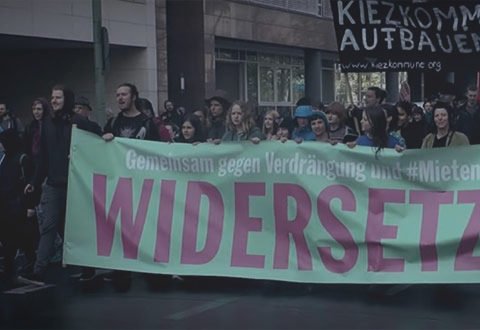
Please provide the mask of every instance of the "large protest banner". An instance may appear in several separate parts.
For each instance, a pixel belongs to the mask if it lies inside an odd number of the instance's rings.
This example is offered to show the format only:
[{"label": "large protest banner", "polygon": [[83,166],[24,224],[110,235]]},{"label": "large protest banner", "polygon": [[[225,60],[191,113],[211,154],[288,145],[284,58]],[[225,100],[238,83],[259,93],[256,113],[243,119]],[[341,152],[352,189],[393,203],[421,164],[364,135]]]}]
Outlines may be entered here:
[{"label": "large protest banner", "polygon": [[158,273],[229,276],[323,283],[397,283],[479,282],[480,278],[480,258],[477,245],[480,231],[480,148],[476,146],[415,151],[401,153],[385,149],[377,158],[370,147],[357,147],[352,150],[343,145],[331,145],[319,143],[270,142],[211,145],[170,144],[117,138],[109,144],[89,133],[74,128],[72,139],[64,252],[64,262],[70,264]]},{"label": "large protest banner", "polygon": [[373,71],[445,71],[452,70],[460,65],[467,67],[475,72],[480,69],[478,58],[480,54],[480,2],[470,0],[429,0],[425,1],[405,0],[331,0],[332,9],[342,70],[348,72]]}]

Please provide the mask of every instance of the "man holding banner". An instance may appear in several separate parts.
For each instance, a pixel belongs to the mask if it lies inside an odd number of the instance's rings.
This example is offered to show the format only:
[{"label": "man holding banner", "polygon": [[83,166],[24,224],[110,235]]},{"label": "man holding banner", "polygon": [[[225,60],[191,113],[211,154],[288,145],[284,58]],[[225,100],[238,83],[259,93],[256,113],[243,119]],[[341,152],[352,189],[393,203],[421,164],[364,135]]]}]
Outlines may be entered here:
[{"label": "man holding banner", "polygon": [[[120,112],[113,118],[108,121],[104,129],[103,139],[108,142],[113,140],[115,136],[127,138],[133,138],[141,140],[146,140],[159,141],[157,131],[151,119],[136,108],[136,103],[139,97],[138,88],[134,85],[129,83],[125,83],[118,86],[116,93],[116,99]],[[122,292],[129,291],[131,284],[131,276],[130,272],[120,271],[115,271],[112,276],[113,285],[117,291]]]},{"label": "man holding banner", "polygon": [[25,193],[31,193],[42,185],[41,205],[44,213],[43,221],[39,225],[40,236],[36,260],[33,273],[22,276],[18,280],[31,284],[43,285],[48,264],[54,252],[54,246],[57,232],[63,237],[64,232],[67,185],[69,166],[70,148],[72,127],[75,125],[79,128],[98,134],[98,127],[74,112],[74,92],[62,85],[57,85],[52,88],[51,101],[53,113],[45,117],[41,133],[41,141],[38,159],[36,166],[34,179],[25,188]]}]

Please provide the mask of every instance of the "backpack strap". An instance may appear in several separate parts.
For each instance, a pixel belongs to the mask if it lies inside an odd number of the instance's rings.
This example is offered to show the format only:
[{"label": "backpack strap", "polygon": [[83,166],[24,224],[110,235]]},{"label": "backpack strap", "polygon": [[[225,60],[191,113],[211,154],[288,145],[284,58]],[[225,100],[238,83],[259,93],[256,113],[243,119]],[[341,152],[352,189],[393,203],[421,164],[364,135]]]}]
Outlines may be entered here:
[{"label": "backpack strap", "polygon": [[110,121],[110,126],[113,132],[114,130],[115,123],[118,117],[118,114],[113,117],[112,118]]},{"label": "backpack strap", "polygon": [[448,147],[452,141],[453,135],[454,135],[454,131],[450,131],[448,134],[446,142],[445,147]]},{"label": "backpack strap", "polygon": [[21,171],[21,175],[20,179],[24,182],[26,182],[26,173],[25,168],[23,163],[24,161],[28,156],[24,153],[22,153],[19,158],[19,163]]}]

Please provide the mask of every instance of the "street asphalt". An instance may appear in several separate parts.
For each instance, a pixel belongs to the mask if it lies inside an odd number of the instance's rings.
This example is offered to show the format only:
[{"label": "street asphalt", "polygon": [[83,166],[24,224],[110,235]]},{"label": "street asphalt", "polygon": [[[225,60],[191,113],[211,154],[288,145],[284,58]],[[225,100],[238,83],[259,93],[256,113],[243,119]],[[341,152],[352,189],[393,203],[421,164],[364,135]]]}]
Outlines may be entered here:
[{"label": "street asphalt", "polygon": [[479,307],[480,285],[415,285],[408,287],[353,285],[318,285],[213,277],[185,277],[181,280],[173,280],[171,276],[154,276],[143,274],[134,274],[131,289],[127,292],[116,292],[111,282],[106,282],[101,274],[91,281],[83,283],[70,277],[77,269],[66,269],[56,266],[49,272],[49,281],[54,283],[42,287],[34,286],[24,286],[11,290],[2,289],[0,296],[0,329],[314,329],[480,329]]}]

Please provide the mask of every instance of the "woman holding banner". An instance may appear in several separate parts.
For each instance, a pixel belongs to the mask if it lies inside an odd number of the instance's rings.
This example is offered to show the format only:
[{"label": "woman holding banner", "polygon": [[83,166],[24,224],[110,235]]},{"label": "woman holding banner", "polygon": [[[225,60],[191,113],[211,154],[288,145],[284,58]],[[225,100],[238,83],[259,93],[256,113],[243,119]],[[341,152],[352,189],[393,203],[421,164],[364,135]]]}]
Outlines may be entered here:
[{"label": "woman holding banner", "polygon": [[315,141],[320,142],[324,142],[331,143],[330,139],[329,130],[329,126],[328,121],[326,115],[322,112],[315,112],[310,118],[309,120],[312,132],[315,134]]},{"label": "woman holding banner", "polygon": [[432,148],[456,146],[468,145],[470,144],[467,136],[462,133],[454,131],[454,113],[453,109],[449,104],[442,102],[437,102],[433,108],[432,113],[434,124],[433,132],[429,134],[423,139],[421,148]]},{"label": "woman holding banner", "polygon": [[245,141],[250,140],[253,144],[258,144],[261,140],[265,140],[265,136],[258,127],[255,126],[249,106],[244,101],[234,101],[227,114],[226,125],[227,132],[222,136],[222,141]]},{"label": "woman holding banner", "polygon": [[359,136],[355,142],[346,144],[350,147],[354,147],[355,145],[375,147],[376,149],[375,155],[377,156],[380,151],[384,148],[394,148],[399,152],[404,150],[399,141],[387,132],[387,118],[384,109],[379,105],[365,107],[362,117],[361,124],[364,135]]},{"label": "woman holding banner", "polygon": [[275,110],[269,110],[265,115],[263,120],[262,131],[268,141],[276,138],[276,135],[279,127],[278,123],[279,115],[277,111]]},{"label": "woman holding banner", "polygon": [[396,110],[398,113],[398,133],[405,139],[406,149],[418,149],[421,147],[422,141],[425,135],[424,130],[423,124],[421,122],[417,122],[413,120],[413,111],[412,113],[413,105],[409,102],[401,101],[396,104]]},{"label": "woman holding banner", "polygon": [[175,140],[175,142],[185,143],[196,144],[203,142],[205,142],[205,139],[201,119],[193,114],[188,116],[183,122],[181,127],[180,134]]}]

